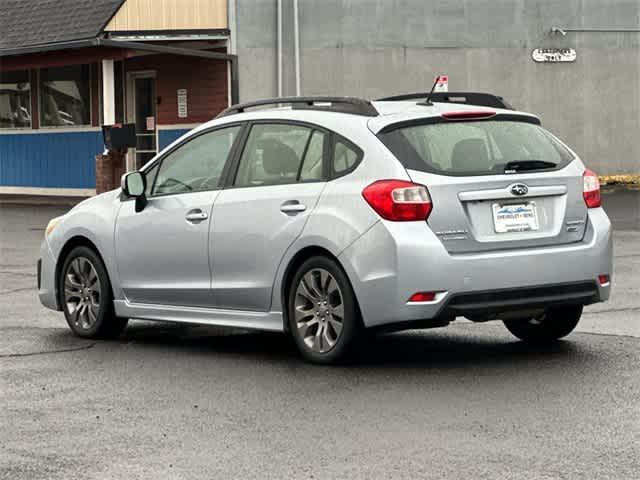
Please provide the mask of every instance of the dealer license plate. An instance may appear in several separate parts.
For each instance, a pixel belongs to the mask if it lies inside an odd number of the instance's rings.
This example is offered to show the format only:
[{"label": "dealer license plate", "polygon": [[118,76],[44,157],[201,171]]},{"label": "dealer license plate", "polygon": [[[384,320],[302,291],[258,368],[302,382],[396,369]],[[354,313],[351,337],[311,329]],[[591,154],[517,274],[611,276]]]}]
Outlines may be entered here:
[{"label": "dealer license plate", "polygon": [[522,232],[539,230],[539,226],[537,210],[535,202],[528,202],[517,204],[505,204],[493,203],[493,214],[495,230],[498,233]]}]

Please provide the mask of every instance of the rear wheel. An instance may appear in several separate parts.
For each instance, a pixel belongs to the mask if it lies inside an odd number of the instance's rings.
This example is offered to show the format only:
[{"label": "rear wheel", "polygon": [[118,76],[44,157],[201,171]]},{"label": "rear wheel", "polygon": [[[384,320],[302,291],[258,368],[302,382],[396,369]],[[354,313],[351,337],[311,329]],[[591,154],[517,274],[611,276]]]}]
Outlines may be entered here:
[{"label": "rear wheel", "polygon": [[505,320],[504,323],[507,329],[518,338],[529,343],[548,343],[559,339],[566,336],[574,330],[580,319],[583,308],[582,306],[568,306],[553,308],[548,310],[540,316],[529,319]]},{"label": "rear wheel", "polygon": [[81,246],[73,249],[65,259],[61,272],[61,277],[59,282],[61,303],[68,325],[76,335],[86,338],[103,338],[116,337],[122,333],[127,323],[127,319],[114,316],[113,297],[110,282],[105,268],[101,260],[93,250],[87,247]]},{"label": "rear wheel", "polygon": [[360,321],[354,293],[346,275],[334,261],[326,257],[316,256],[305,261],[296,271],[289,290],[288,307],[289,328],[299,350],[306,359],[315,363],[328,364],[337,362],[344,359],[351,349],[360,329]]}]

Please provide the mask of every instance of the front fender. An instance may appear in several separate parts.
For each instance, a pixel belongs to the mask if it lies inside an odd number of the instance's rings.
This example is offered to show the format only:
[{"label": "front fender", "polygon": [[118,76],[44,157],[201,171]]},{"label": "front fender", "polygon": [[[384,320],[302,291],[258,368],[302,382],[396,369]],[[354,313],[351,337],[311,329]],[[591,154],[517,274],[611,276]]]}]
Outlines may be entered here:
[{"label": "front fender", "polygon": [[68,243],[73,240],[79,238],[87,239],[95,246],[104,262],[111,283],[115,299],[122,298],[122,293],[116,267],[114,245],[114,230],[116,217],[120,206],[119,191],[113,191],[91,199],[82,203],[63,216],[48,238],[49,247],[57,265],[62,260],[61,254]]}]

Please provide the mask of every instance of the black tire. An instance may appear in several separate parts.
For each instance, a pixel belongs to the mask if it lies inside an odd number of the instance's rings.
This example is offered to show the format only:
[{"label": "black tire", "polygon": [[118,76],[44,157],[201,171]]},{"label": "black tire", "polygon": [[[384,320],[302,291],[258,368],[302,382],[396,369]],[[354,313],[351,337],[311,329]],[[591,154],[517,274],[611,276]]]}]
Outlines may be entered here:
[{"label": "black tire", "polygon": [[[80,246],[73,249],[65,259],[60,272],[59,287],[59,294],[60,302],[68,324],[75,335],[85,338],[114,338],[119,336],[126,327],[128,319],[115,316],[111,284],[105,267],[99,256],[91,248]],[[75,301],[84,302],[86,308],[76,308]],[[90,271],[88,264],[94,269],[95,275],[85,272]],[[98,281],[91,283],[90,277],[95,280],[96,275]],[[73,292],[71,297],[67,296],[67,292]],[[76,273],[79,268],[81,274]],[[86,316],[81,313],[86,312]]]},{"label": "black tire", "polygon": [[582,306],[566,306],[548,309],[541,317],[528,320],[519,319],[515,320],[505,320],[504,323],[507,329],[515,336],[524,342],[538,344],[550,343],[566,336],[572,332],[579,322],[583,308]]},{"label": "black tire", "polygon": [[[299,351],[306,360],[318,364],[334,364],[345,360],[352,351],[362,327],[356,298],[348,278],[342,269],[335,261],[323,256],[315,256],[306,260],[297,270],[290,285],[288,293],[288,322],[290,332]],[[308,274],[317,280],[323,275],[322,271],[326,272],[331,276],[326,279],[327,286],[332,284],[329,278],[333,278],[338,288],[338,295],[327,290],[326,301],[322,306],[314,302],[310,302],[308,297],[298,293],[301,282]],[[317,336],[322,327],[320,344],[324,343],[325,348],[323,352],[313,348],[316,343],[312,340],[313,346],[308,345],[310,336]],[[314,325],[305,328],[304,324],[318,320],[317,329],[313,331]],[[336,335],[339,315],[342,315],[340,334]],[[309,304],[313,307],[314,313],[306,314]],[[331,346],[330,341],[335,337],[335,343]],[[339,293],[341,301],[337,301]],[[323,282],[318,281],[317,287]],[[310,334],[305,337],[306,332]],[[323,310],[323,315],[319,309]]]}]

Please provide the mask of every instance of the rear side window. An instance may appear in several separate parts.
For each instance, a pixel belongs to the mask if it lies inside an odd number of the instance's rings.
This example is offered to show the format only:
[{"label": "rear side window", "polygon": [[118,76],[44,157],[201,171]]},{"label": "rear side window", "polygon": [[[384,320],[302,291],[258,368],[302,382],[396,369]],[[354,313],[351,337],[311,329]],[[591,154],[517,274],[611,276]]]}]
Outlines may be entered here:
[{"label": "rear side window", "polygon": [[323,165],[325,138],[326,134],[320,131],[315,131],[309,141],[300,174],[300,181],[318,181],[323,179]]},{"label": "rear side window", "polygon": [[241,158],[238,171],[234,185],[241,187],[295,183],[300,169],[307,144],[312,134],[312,129],[303,126],[282,124],[257,124],[252,127]]},{"label": "rear side window", "polygon": [[334,147],[333,166],[334,173],[338,174],[338,175],[352,168],[357,163],[359,156],[359,152],[357,152],[351,147],[343,141],[339,139],[336,139]]},{"label": "rear side window", "polygon": [[486,121],[433,123],[403,127],[378,135],[382,141],[407,168],[416,170],[455,175],[464,175],[501,174],[509,162],[538,161],[550,162],[560,169],[573,159],[571,153],[549,133],[537,125],[523,122],[490,120]]},{"label": "rear side window", "polygon": [[252,126],[241,157],[234,185],[239,187],[287,184],[300,182],[319,181],[324,180],[324,164],[326,139],[327,133],[307,126],[292,124],[256,124]]}]

